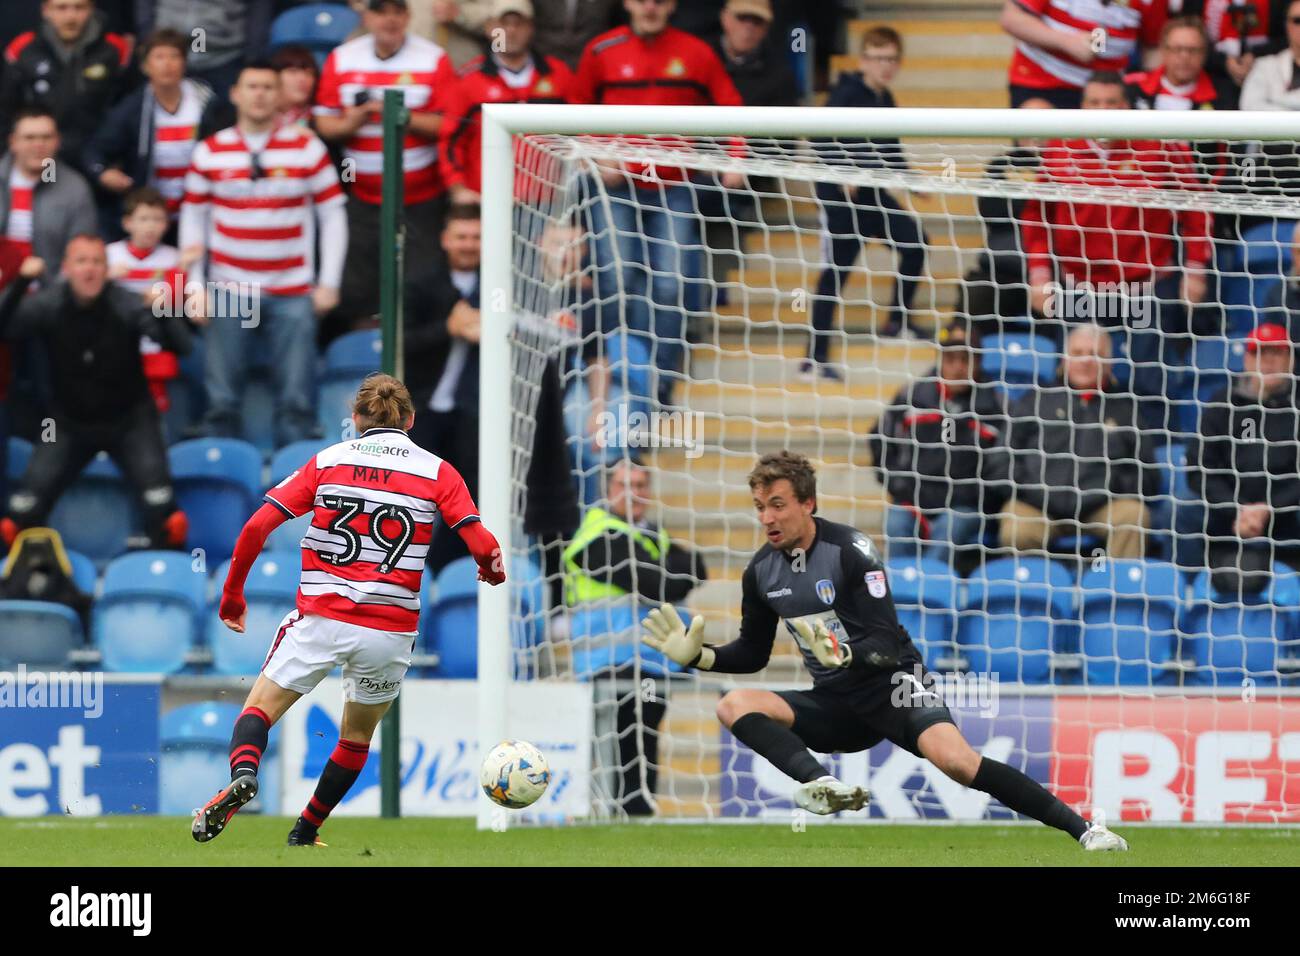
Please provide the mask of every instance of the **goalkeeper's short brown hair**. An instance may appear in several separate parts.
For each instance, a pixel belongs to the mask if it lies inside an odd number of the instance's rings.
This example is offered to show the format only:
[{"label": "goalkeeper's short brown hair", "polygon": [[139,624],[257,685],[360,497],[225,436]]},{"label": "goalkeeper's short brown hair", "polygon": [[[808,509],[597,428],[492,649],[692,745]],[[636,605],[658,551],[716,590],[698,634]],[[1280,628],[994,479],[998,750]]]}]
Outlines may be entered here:
[{"label": "goalkeeper's short brown hair", "polygon": [[748,484],[751,490],[756,488],[769,486],[778,480],[784,479],[789,480],[794,490],[796,498],[801,501],[808,501],[816,498],[816,472],[811,462],[804,456],[788,450],[763,455],[748,476]]}]

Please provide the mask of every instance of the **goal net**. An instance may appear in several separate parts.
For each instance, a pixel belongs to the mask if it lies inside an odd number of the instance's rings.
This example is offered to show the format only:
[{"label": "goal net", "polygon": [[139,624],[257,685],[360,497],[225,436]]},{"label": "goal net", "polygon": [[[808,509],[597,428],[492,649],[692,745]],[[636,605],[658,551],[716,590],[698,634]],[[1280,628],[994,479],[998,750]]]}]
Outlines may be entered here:
[{"label": "goal net", "polygon": [[[641,618],[664,600],[706,621],[706,644],[737,637],[743,570],[763,542],[746,477],[761,455],[788,448],[817,467],[817,514],[867,533],[887,562],[888,590],[938,689],[976,750],[1022,769],[1085,813],[1120,821],[1300,822],[1300,434],[1289,343],[1294,327],[1292,232],[1300,211],[1300,153],[1277,117],[935,110],[625,110],[527,107],[486,110],[482,501],[485,521],[507,537],[511,587],[480,595],[480,718],[485,739],[497,737],[513,682],[572,682],[590,688],[593,712],[589,818],[797,820],[790,781],[731,737],[714,714],[721,695],[735,688],[797,689],[811,686],[793,637],[780,626],[769,665],[752,676],[686,672],[639,644]],[[1014,815],[886,739],[860,753],[825,755],[832,773],[872,789],[871,819],[1010,820]],[[564,496],[538,501],[537,474],[567,472],[582,524],[563,528]]]}]

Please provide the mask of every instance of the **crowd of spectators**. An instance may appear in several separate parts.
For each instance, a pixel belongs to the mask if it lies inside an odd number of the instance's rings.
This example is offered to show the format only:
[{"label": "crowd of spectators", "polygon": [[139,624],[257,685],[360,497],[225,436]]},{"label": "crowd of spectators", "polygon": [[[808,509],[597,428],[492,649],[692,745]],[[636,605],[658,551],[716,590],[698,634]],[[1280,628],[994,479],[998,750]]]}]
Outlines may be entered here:
[{"label": "crowd of spectators", "polygon": [[[419,405],[416,439],[455,460],[475,487],[478,415],[480,108],[490,102],[782,106],[803,102],[785,39],[793,25],[820,34],[826,14],[771,0],[356,0],[359,30],[326,52],[271,42],[271,22],[295,3],[47,0],[16,5],[0,74],[0,126],[8,142],[0,167],[0,259],[8,391],[0,407],[0,433],[34,438],[53,412],[75,432],[98,379],[38,353],[49,327],[31,313],[40,296],[64,296],[40,314],[80,315],[103,301],[122,314],[115,338],[82,351],[130,365],[120,400],[95,407],[123,434],[159,428],[192,341],[205,406],[185,433],[236,437],[252,367],[269,369],[276,445],[331,437],[318,426],[315,376],[321,349],[341,333],[373,323],[379,305],[381,105],[385,89],[401,89],[410,116],[403,153],[407,374]],[[1250,565],[1256,544],[1291,534],[1295,403],[1288,324],[1262,323],[1250,336],[1245,367],[1198,423],[1175,413],[1193,372],[1192,337],[1225,332],[1215,260],[1250,222],[1187,209],[982,197],[985,244],[931,372],[901,389],[870,438],[890,502],[885,528],[891,553],[927,552],[962,565],[991,547],[1051,551],[1062,539],[1095,540],[1119,557],[1148,554],[1159,441],[1187,443],[1190,480],[1214,543],[1199,554],[1214,567]],[[747,227],[761,220],[756,183],[733,171],[706,178],[678,167],[604,164],[579,189],[601,194],[569,240],[585,249],[583,328],[600,347],[583,351],[582,398],[595,419],[621,386],[640,407],[675,405],[692,319],[720,305]],[[1299,109],[1300,2],[1177,3],[1164,0],[1080,4],[1069,14],[1044,0],[1008,0],[1000,22],[1016,43],[1007,78],[1011,105],[1039,109]],[[840,381],[846,368],[832,355],[843,288],[867,243],[882,243],[897,257],[888,301],[876,310],[876,337],[931,335],[916,303],[932,256],[922,218],[905,198],[882,188],[815,185],[826,244],[812,303],[804,379]],[[1195,189],[1233,179],[1233,157],[1216,145],[1060,139],[1016,146],[987,169],[988,177],[1039,179],[1060,186]],[[856,35],[855,64],[828,91],[830,107],[893,107],[892,83],[905,66],[903,37],[884,24]],[[1012,400],[983,376],[983,358],[999,334],[1018,324],[1051,342],[1061,359],[1054,381]],[[152,453],[126,467],[120,443],[96,436],[77,447],[113,453],[146,502],[153,541],[181,543],[184,519],[166,511],[167,463]],[[38,457],[6,505],[5,538],[42,517],[75,464]],[[865,136],[811,144],[825,164],[909,173],[902,143]],[[1233,430],[1248,417],[1293,455],[1265,454],[1246,478]],[[1090,290],[1085,309],[1065,309],[1064,291],[1107,286],[1137,291],[1112,310]],[[108,291],[73,287],[71,250],[87,275],[103,263]],[[153,323],[160,279],[183,322]],[[606,447],[600,465],[626,457],[626,448]]]}]

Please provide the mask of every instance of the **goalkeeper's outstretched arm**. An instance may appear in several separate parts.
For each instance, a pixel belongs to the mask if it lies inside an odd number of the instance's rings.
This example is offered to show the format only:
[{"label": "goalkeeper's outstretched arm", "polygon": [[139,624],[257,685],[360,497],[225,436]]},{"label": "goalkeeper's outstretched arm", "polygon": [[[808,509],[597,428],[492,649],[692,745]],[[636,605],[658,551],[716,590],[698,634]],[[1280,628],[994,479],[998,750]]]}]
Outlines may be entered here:
[{"label": "goalkeeper's outstretched arm", "polygon": [[746,571],[743,579],[740,633],[736,640],[721,646],[704,646],[703,641],[704,618],[696,615],[687,626],[672,605],[666,604],[652,612],[645,621],[643,641],[682,666],[724,673],[753,673],[763,668],[770,658],[779,617],[759,596],[752,564]]}]

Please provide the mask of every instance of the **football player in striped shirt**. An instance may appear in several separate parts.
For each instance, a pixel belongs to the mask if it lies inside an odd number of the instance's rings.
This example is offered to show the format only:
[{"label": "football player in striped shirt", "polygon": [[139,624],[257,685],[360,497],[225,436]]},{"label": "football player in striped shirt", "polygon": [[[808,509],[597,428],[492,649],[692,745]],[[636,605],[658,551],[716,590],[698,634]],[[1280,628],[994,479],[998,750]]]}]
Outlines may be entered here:
[{"label": "football player in striped shirt", "polygon": [[421,577],[434,527],[440,520],[459,533],[479,567],[479,580],[499,586],[506,578],[496,538],[484,527],[462,477],[450,463],[416,445],[408,435],[416,414],[407,387],[392,376],[375,374],[362,383],[354,400],[353,419],[359,436],[324,449],[269,492],[238,538],[219,607],[220,618],[229,629],[243,634],[246,618],[243,584],[270,532],[284,521],[310,513],[313,521],[302,540],[302,573],[296,608],[283,619],[233,732],[230,751],[231,781],[193,818],[192,833],[196,842],[212,841],[258,792],[257,770],[273,724],[338,665],[343,667],[345,705],[338,744],[287,840],[290,846],[319,845],[318,829],[356,781],[365,763],[374,731],[399,692],[417,636]]}]

